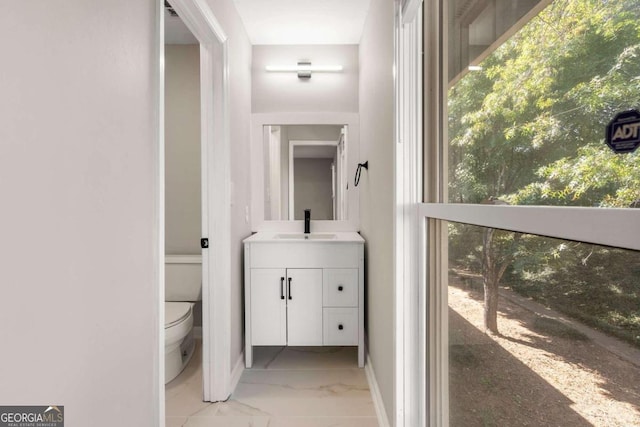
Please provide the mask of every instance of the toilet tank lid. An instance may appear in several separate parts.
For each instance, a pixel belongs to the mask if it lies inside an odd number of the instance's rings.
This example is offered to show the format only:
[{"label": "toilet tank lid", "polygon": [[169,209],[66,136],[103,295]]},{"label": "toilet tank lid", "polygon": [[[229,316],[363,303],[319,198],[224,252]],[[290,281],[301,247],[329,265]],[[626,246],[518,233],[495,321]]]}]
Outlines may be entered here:
[{"label": "toilet tank lid", "polygon": [[165,255],[165,264],[202,264],[202,255]]}]

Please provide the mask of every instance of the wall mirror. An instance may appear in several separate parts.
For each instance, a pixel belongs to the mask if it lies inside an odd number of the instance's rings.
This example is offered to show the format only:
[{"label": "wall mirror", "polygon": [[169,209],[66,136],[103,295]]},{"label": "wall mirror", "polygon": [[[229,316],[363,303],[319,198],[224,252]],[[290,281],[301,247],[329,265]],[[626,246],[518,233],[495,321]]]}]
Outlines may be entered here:
[{"label": "wall mirror", "polygon": [[264,189],[264,220],[304,220],[304,209],[310,209],[315,220],[346,220],[348,207],[346,196],[348,189],[348,183],[346,178],[348,135],[348,126],[330,125],[267,125],[263,127]]},{"label": "wall mirror", "polygon": [[352,180],[358,157],[358,126],[356,114],[317,114],[257,114],[253,116],[252,137],[252,228],[256,231],[279,230],[296,231],[303,219],[305,209],[311,209],[311,217],[316,231],[357,231],[358,225],[357,194]]}]

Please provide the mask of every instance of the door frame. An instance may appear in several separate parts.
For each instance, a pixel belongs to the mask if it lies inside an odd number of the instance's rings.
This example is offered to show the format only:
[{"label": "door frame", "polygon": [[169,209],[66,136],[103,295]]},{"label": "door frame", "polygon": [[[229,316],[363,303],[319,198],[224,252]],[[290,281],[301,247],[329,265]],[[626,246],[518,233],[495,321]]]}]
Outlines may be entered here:
[{"label": "door frame", "polygon": [[295,196],[294,175],[294,160],[295,162],[294,151],[294,147],[311,146],[335,146],[337,151],[338,141],[313,140],[289,140],[289,153],[288,176],[289,197],[288,200],[288,217],[290,221],[295,220],[295,201],[294,194]]},{"label": "door frame", "polygon": [[[202,250],[203,355],[202,359],[203,379],[203,400],[212,402],[225,400],[230,396],[231,366],[229,350],[231,341],[230,326],[231,239],[231,193],[229,117],[228,43],[226,34],[206,0],[172,0],[171,4],[188,28],[198,40],[200,45],[201,156],[202,238],[210,238],[208,248]],[[160,112],[160,152],[164,153],[164,2],[159,0],[160,50],[161,65]],[[161,172],[160,183],[160,242],[164,247],[164,154],[161,155],[159,168]],[[160,337],[161,348],[159,374],[161,423],[164,423],[164,335]],[[160,274],[159,294],[160,334],[164,334],[164,275]]]}]

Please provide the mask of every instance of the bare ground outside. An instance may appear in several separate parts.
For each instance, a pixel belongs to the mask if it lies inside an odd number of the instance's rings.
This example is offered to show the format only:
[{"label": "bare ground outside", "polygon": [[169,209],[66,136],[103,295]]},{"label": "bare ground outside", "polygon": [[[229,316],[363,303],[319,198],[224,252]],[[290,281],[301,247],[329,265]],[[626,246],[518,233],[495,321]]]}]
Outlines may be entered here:
[{"label": "bare ground outside", "polygon": [[560,322],[539,315],[503,298],[500,299],[498,322],[500,335],[488,335],[484,333],[483,322],[482,292],[472,289],[454,276],[450,278],[449,297],[450,383],[450,426],[640,426],[640,361],[635,364],[621,358],[580,332]]}]

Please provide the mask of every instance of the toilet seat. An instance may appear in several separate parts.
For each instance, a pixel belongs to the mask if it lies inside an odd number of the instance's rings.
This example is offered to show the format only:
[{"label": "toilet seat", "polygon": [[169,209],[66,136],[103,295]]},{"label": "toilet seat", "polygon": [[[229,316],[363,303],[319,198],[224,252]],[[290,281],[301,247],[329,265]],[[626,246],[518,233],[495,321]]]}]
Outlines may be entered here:
[{"label": "toilet seat", "polygon": [[165,302],[165,329],[170,328],[180,323],[185,321],[191,314],[192,308],[192,304],[187,302]]}]

